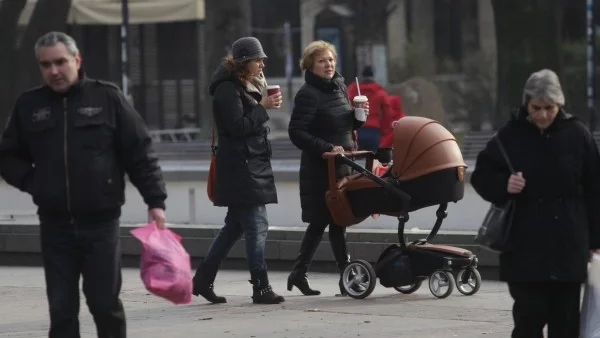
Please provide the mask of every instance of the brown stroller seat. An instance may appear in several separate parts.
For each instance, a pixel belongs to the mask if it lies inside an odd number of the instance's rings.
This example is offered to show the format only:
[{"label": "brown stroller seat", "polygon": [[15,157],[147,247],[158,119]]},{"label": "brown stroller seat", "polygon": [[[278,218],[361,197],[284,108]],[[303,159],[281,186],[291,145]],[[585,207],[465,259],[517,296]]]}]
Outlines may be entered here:
[{"label": "brown stroller seat", "polygon": [[[351,152],[343,154],[329,153],[323,155],[328,160],[329,187],[325,198],[334,222],[341,226],[350,226],[360,223],[372,214],[383,214],[397,217],[422,208],[435,205],[444,205],[443,212],[445,212],[445,203],[462,200],[464,192],[464,175],[466,166],[456,139],[449,131],[436,121],[424,117],[408,116],[397,121],[394,130],[391,168],[380,178],[372,174],[373,159],[378,158],[377,154],[367,151]],[[336,181],[335,172],[336,162],[349,165],[360,173]],[[360,166],[351,159],[367,157],[366,169]]]}]

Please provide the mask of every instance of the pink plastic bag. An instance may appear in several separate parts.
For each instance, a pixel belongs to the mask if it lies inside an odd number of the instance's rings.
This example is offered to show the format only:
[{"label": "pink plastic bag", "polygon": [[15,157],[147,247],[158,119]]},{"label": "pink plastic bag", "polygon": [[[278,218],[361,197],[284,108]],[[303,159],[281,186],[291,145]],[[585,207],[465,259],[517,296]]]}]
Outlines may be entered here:
[{"label": "pink plastic bag", "polygon": [[151,223],[145,226],[140,227],[130,231],[133,236],[140,240],[143,246],[140,263],[140,272],[141,278],[147,290],[153,294],[166,299],[175,304],[186,304],[191,302],[192,288],[192,282],[190,256],[181,244],[181,237],[175,233],[168,229],[158,229],[155,223]]}]

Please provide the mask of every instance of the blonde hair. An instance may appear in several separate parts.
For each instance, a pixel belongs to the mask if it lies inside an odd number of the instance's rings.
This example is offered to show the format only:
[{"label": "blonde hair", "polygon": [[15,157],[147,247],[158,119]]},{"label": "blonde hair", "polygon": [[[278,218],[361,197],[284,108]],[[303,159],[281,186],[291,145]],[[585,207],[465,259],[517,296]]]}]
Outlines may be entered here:
[{"label": "blonde hair", "polygon": [[312,42],[305,47],[304,51],[299,63],[301,70],[310,70],[313,68],[314,64],[315,55],[320,54],[324,52],[329,51],[333,54],[334,58],[337,59],[337,53],[334,45],[325,41],[321,40],[317,40]]}]

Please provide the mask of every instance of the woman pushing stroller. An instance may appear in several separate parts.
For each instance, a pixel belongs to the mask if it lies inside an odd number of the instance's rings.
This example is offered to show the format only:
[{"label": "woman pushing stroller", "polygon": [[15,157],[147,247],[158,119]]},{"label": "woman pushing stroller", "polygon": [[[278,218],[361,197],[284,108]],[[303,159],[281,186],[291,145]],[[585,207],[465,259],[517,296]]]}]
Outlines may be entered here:
[{"label": "woman pushing stroller", "polygon": [[[337,53],[333,45],[324,41],[314,41],[307,46],[300,61],[300,67],[305,73],[305,83],[296,94],[288,131],[291,142],[302,151],[299,178],[302,221],[309,223],[304,235],[299,252],[287,281],[287,288],[291,291],[294,285],[305,295],[319,295],[320,291],[311,288],[307,276],[307,272],[316,250],[320,243],[326,227],[329,226],[329,239],[338,268],[341,273],[350,260],[347,251],[345,236],[345,228],[334,224],[326,204],[325,195],[328,185],[327,165],[322,156],[327,152],[342,152],[354,150],[353,134],[363,123],[355,118],[354,111],[347,98],[347,89],[343,78],[336,70]],[[341,165],[336,168],[336,177],[340,178],[351,174],[351,167]],[[346,295],[344,289],[340,286],[341,295]]]}]

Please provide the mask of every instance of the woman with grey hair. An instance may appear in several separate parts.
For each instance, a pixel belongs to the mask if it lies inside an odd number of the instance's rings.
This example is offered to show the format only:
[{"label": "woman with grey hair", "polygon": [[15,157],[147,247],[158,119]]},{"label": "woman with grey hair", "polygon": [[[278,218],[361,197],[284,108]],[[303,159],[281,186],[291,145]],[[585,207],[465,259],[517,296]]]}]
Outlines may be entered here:
[{"label": "woman with grey hair", "polygon": [[471,184],[478,194],[487,201],[500,205],[512,198],[515,202],[515,212],[508,243],[508,249],[500,254],[500,279],[508,283],[509,292],[514,300],[513,310],[514,326],[512,337],[543,337],[543,327],[548,325],[548,337],[579,337],[580,285],[586,280],[587,266],[591,251],[600,251],[600,156],[592,135],[581,121],[563,110],[565,100],[558,77],[553,71],[545,69],[531,74],[525,85],[522,106],[497,133],[515,171],[511,173],[496,141],[492,139],[478,156],[475,169],[471,178]]}]

